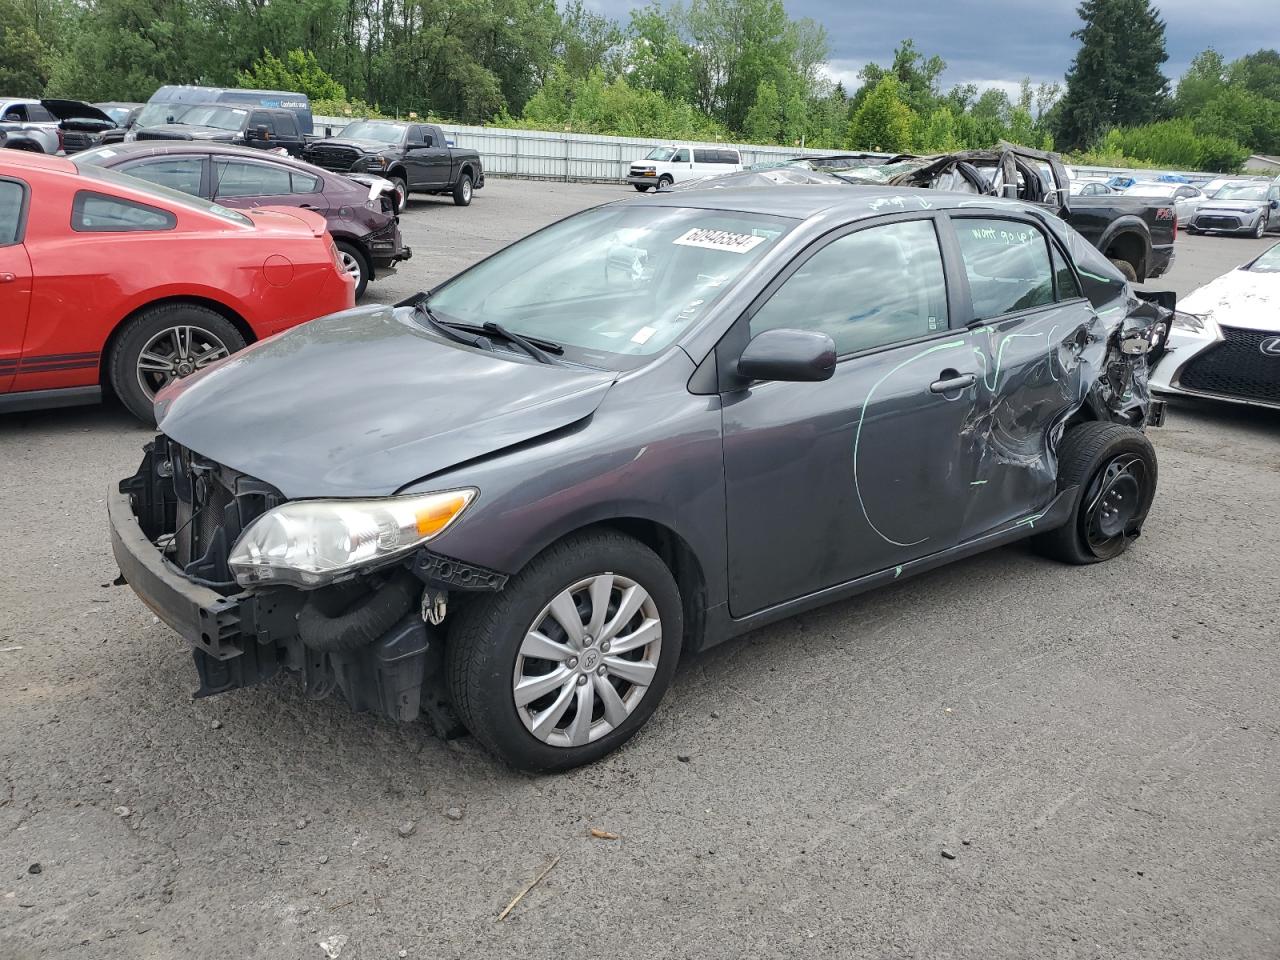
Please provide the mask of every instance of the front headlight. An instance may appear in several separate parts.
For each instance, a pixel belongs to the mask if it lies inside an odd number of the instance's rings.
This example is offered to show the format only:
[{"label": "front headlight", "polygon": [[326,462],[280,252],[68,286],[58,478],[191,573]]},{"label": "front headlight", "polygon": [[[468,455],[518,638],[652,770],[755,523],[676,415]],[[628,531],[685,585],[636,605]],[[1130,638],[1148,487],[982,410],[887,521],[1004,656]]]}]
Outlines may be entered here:
[{"label": "front headlight", "polygon": [[370,164],[381,169],[386,169],[389,165],[389,158],[380,155],[373,158]]},{"label": "front headlight", "polygon": [[1172,328],[1181,329],[1189,332],[1198,333],[1202,332],[1204,328],[1204,319],[1200,316],[1175,310],[1172,321]]},{"label": "front headlight", "polygon": [[319,587],[355,570],[376,566],[405,554],[442,533],[463,513],[479,492],[472,487],[448,492],[373,499],[303,500],[284,503],[255,520],[236,543],[227,562],[240,584],[284,583],[303,588]]}]

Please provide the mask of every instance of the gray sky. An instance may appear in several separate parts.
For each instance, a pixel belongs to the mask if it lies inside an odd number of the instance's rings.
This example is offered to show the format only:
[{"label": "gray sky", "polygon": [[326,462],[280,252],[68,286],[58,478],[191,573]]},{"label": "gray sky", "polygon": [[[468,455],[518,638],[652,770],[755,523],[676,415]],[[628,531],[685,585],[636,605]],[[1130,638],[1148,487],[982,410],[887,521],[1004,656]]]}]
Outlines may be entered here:
[{"label": "gray sky", "polygon": [[[869,59],[887,65],[898,41],[910,36],[926,55],[939,54],[949,63],[943,85],[969,82],[1015,90],[1019,80],[1027,75],[1035,82],[1061,80],[1078,46],[1070,33],[1079,27],[1075,0],[918,0],[908,3],[860,0],[783,0],[791,17],[809,17],[826,26],[831,46],[830,73],[853,90],[858,84],[856,73]],[[1195,54],[1212,44],[1229,60],[1264,47],[1280,47],[1280,4],[1275,0],[1155,0],[1165,22],[1169,58],[1164,71],[1174,84]],[[620,0],[587,0],[595,9],[625,22],[634,4]]]}]

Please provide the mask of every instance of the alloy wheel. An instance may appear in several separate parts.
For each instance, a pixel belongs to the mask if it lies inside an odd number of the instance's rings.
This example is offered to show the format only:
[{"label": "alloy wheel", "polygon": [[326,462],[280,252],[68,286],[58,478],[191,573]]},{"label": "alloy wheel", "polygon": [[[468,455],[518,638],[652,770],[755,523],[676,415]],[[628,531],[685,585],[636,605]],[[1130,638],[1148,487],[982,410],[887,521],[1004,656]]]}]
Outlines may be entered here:
[{"label": "alloy wheel", "polygon": [[557,594],[535,618],[526,633],[516,658],[512,687],[515,706],[525,728],[540,741],[556,747],[577,747],[590,743],[618,728],[639,706],[655,676],[662,645],[662,623],[656,602],[643,586],[622,575],[603,573],[573,583]]},{"label": "alloy wheel", "polygon": [[185,377],[228,355],[230,351],[219,337],[200,327],[182,325],[163,329],[150,338],[139,353],[136,365],[138,383],[145,394],[150,398],[171,381]]},{"label": "alloy wheel", "polygon": [[462,186],[462,192],[464,203],[469,204],[472,199],[473,186],[469,179],[464,179]]},{"label": "alloy wheel", "polygon": [[1084,518],[1086,539],[1089,547],[1095,556],[1103,557],[1113,553],[1118,542],[1130,533],[1134,521],[1141,519],[1142,504],[1149,479],[1146,463],[1134,454],[1123,454],[1114,458],[1099,471],[1089,491]]},{"label": "alloy wheel", "polygon": [[354,280],[358,285],[362,279],[363,271],[363,265],[355,255],[348,251],[344,250],[339,250],[339,254],[343,272]]}]

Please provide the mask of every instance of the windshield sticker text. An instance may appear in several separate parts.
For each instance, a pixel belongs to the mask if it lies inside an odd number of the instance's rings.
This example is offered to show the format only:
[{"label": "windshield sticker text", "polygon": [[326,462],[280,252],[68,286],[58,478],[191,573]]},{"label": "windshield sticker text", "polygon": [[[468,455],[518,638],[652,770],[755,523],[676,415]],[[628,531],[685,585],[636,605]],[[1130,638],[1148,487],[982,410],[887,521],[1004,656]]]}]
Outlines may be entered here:
[{"label": "windshield sticker text", "polygon": [[706,228],[694,228],[674,240],[673,244],[735,253],[743,255],[766,241],[764,237]]}]

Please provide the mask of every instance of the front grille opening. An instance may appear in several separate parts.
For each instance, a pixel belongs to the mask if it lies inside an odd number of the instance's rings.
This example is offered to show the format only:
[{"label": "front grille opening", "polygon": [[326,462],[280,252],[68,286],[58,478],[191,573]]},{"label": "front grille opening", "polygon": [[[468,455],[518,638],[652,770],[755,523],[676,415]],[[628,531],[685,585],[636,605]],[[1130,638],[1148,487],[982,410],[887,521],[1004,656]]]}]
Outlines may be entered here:
[{"label": "front grille opening", "polygon": [[1280,358],[1267,356],[1261,352],[1261,343],[1275,334],[1223,326],[1224,340],[1195,357],[1184,367],[1179,379],[1179,385],[1186,389],[1230,397],[1280,404]]}]

